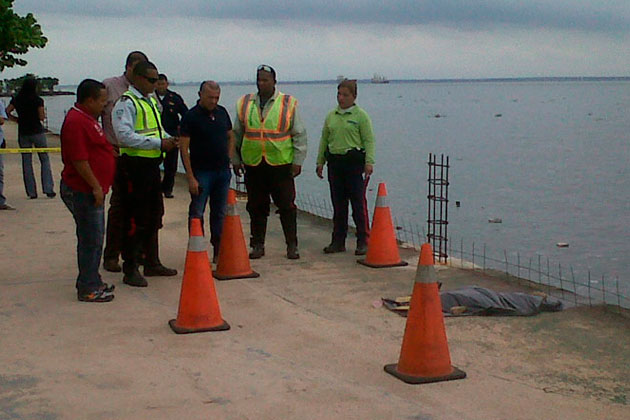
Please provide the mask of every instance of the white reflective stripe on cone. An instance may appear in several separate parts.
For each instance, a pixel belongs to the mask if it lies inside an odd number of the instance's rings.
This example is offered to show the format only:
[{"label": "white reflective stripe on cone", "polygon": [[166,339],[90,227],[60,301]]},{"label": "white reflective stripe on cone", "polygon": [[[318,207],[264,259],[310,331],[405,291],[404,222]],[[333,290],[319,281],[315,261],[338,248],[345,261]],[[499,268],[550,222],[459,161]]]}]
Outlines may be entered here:
[{"label": "white reflective stripe on cone", "polygon": [[419,283],[428,284],[437,282],[437,278],[434,266],[420,265],[417,270],[416,274],[415,283]]},{"label": "white reflective stripe on cone", "polygon": [[189,236],[188,247],[188,251],[197,252],[207,251],[206,250],[206,246],[205,241],[203,236],[191,236],[190,238]]},{"label": "white reflective stripe on cone", "polygon": [[226,216],[234,216],[238,215],[236,207],[236,205],[228,204],[226,210]]},{"label": "white reflective stripe on cone", "polygon": [[377,196],[377,198],[375,206],[378,207],[388,207],[388,203],[387,196]]}]

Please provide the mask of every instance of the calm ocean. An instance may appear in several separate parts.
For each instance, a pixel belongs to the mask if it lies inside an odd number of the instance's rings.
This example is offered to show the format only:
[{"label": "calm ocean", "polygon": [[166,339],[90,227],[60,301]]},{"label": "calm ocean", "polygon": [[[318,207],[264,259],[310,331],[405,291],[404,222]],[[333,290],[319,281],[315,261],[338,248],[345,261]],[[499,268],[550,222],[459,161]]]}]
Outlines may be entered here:
[{"label": "calm ocean", "polygon": [[[449,235],[453,247],[458,249],[462,239],[468,249],[474,240],[478,251],[485,243],[489,254],[503,255],[503,249],[512,261],[518,253],[523,265],[530,258],[537,262],[538,255],[551,258],[556,274],[559,263],[567,272],[571,266],[576,277],[584,279],[589,268],[594,278],[618,278],[622,295],[630,295],[630,148],[630,82],[618,81],[578,82],[574,81],[467,82],[359,84],[358,102],[371,115],[377,140],[377,161],[371,187],[384,180],[387,184],[392,211],[395,215],[421,227],[427,224],[427,157],[430,152],[450,156]],[[279,86],[282,91],[295,95],[300,101],[300,112],[309,134],[309,154],[297,190],[328,201],[327,183],[318,179],[314,171],[319,136],[325,115],[336,103],[336,85],[332,84],[285,84]],[[58,131],[65,111],[72,105],[73,97],[45,97],[51,131]],[[234,117],[234,103],[240,95],[256,90],[254,86],[224,85],[220,102]],[[196,100],[197,86],[173,86],[191,106]],[[556,248],[557,241],[570,243],[568,248]],[[502,224],[487,223],[491,218],[502,218]],[[374,199],[372,190],[368,199],[373,206]],[[461,201],[461,208],[454,207],[454,201]]]}]

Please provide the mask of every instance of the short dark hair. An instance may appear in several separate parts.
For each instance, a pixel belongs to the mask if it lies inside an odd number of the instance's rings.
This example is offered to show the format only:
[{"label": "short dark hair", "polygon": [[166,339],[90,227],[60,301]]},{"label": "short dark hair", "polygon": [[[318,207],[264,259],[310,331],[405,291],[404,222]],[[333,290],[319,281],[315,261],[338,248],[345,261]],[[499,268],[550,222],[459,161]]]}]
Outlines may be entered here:
[{"label": "short dark hair", "polygon": [[201,83],[199,88],[199,92],[201,92],[206,84],[208,85],[210,89],[216,90],[220,90],[221,89],[219,84],[212,80],[206,80]]},{"label": "short dark hair", "polygon": [[77,92],[77,103],[84,103],[88,98],[92,98],[97,99],[102,89],[106,88],[104,84],[96,80],[92,79],[85,79],[78,85]]},{"label": "short dark hair", "polygon": [[167,82],[168,82],[168,79],[166,75],[162,73],[161,72],[158,76],[159,81],[160,80],[163,80]]},{"label": "short dark hair", "polygon": [[142,61],[137,64],[134,68],[133,73],[134,76],[146,76],[146,74],[149,69],[153,69],[157,71],[157,67],[152,62],[148,61]]},{"label": "short dark hair", "polygon": [[143,52],[139,51],[132,51],[127,55],[125,66],[126,68],[130,66],[134,63],[140,61],[148,61],[148,57]]},{"label": "short dark hair", "polygon": [[338,85],[338,89],[342,88],[347,88],[356,99],[357,95],[357,80],[355,79],[343,79]]}]

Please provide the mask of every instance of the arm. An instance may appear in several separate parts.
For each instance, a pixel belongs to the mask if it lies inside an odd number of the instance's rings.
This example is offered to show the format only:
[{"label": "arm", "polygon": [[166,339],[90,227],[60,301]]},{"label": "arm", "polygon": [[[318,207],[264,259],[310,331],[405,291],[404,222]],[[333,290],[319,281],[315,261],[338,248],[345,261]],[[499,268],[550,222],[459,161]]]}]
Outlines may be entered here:
[{"label": "arm", "polygon": [[359,125],[359,129],[362,142],[366,152],[366,161],[364,169],[366,176],[370,176],[373,172],[373,166],[375,162],[375,143],[371,120],[368,114],[364,112],[364,118],[362,118]]},{"label": "arm", "polygon": [[189,192],[193,195],[198,195],[199,191],[198,189],[199,185],[193,173],[191,165],[189,150],[190,141],[190,137],[184,135],[179,138],[180,151],[185,171],[189,186]]},{"label": "arm", "polygon": [[243,166],[240,156],[240,150],[241,148],[244,130],[238,116],[239,109],[238,108],[238,104],[237,102],[236,113],[237,116],[233,123],[232,133],[233,137],[233,155],[231,156],[231,160],[235,175],[240,176]]},{"label": "arm", "polygon": [[94,174],[87,160],[78,160],[76,161],[72,161],[73,166],[74,166],[79,174],[86,182],[92,189],[93,194],[95,199],[94,207],[102,207],[104,204],[104,194],[101,186]]},{"label": "arm", "polygon": [[230,130],[227,132],[228,136],[228,153],[230,160],[231,161],[232,161],[235,155],[235,136],[233,130]]},{"label": "arm", "polygon": [[323,168],[326,162],[325,153],[328,147],[330,131],[328,125],[328,117],[326,117],[322,131],[319,147],[317,160],[316,173],[319,178],[323,180]]},{"label": "arm", "polygon": [[293,176],[296,177],[301,173],[301,167],[306,157],[307,149],[307,135],[306,130],[301,120],[298,110],[298,106],[297,103],[294,111],[291,129],[290,133],[292,138],[292,142],[294,151],[293,164]]},{"label": "arm", "polygon": [[7,106],[6,111],[6,113],[8,117],[9,120],[17,123],[18,122],[18,118],[17,117],[13,115],[12,111],[16,110],[15,109],[15,106],[11,103]]},{"label": "arm", "polygon": [[46,119],[46,115],[45,108],[42,104],[42,106],[39,106],[37,112],[38,110],[38,116],[40,121],[44,121]]}]

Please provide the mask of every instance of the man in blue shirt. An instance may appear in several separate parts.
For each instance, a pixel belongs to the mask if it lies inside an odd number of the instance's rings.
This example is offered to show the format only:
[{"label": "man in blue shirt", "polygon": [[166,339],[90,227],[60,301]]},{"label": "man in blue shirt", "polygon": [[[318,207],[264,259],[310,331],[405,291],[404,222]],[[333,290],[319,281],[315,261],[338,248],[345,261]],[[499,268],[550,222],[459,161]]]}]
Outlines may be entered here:
[{"label": "man in blue shirt", "polygon": [[234,140],[231,121],[227,110],[218,104],[220,96],[220,87],[215,81],[205,81],[200,86],[198,103],[186,113],[182,120],[180,128],[180,148],[191,195],[191,203],[189,209],[189,218],[200,218],[203,226],[203,216],[207,201],[210,200],[210,223],[211,239],[215,263],[219,252],[219,246],[226,206],[227,196],[231,175],[229,167],[230,159],[233,154]]}]

